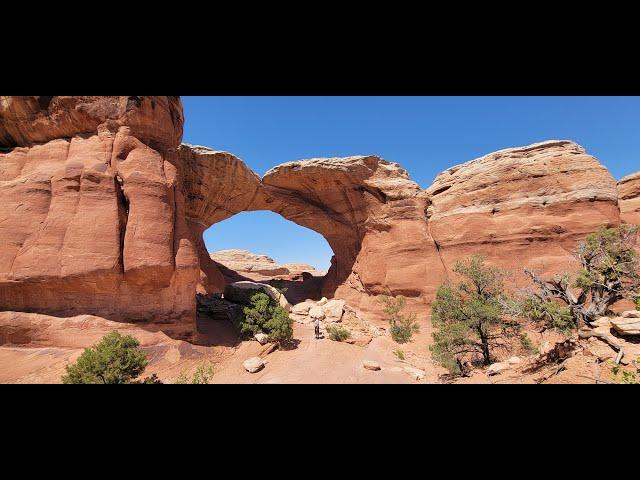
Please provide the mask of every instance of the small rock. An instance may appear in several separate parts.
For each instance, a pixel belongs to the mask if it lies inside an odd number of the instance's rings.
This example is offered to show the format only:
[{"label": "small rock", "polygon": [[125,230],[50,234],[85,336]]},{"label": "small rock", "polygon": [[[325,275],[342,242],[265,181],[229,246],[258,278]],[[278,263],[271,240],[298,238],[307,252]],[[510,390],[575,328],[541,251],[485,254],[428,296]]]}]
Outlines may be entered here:
[{"label": "small rock", "polygon": [[629,311],[624,311],[621,316],[624,318],[640,318],[640,311],[636,310],[631,310]]},{"label": "small rock", "polygon": [[380,366],[377,362],[369,360],[365,360],[364,362],[363,360],[362,366],[366,369],[374,371],[378,371],[382,369],[381,368]]},{"label": "small rock", "polygon": [[510,358],[506,361],[511,365],[515,365],[521,363],[522,361],[519,356],[514,356]]},{"label": "small rock", "polygon": [[329,300],[325,297],[323,297],[316,303],[318,306],[322,306],[325,305],[328,301]]},{"label": "small rock", "polygon": [[309,316],[314,319],[318,319],[322,320],[326,317],[322,308],[318,306],[314,306],[316,307],[312,307],[309,311]]},{"label": "small rock", "polygon": [[256,333],[254,336],[255,339],[262,345],[266,344],[269,340],[269,336],[263,333]]},{"label": "small rock", "polygon": [[243,364],[244,368],[250,373],[255,373],[259,371],[263,368],[264,368],[264,364],[263,360],[259,357],[254,357],[247,359]]},{"label": "small rock", "polygon": [[507,362],[498,362],[500,363],[495,363],[489,366],[487,370],[487,375],[491,376],[510,369],[511,365]]},{"label": "small rock", "polygon": [[407,366],[402,370],[416,380],[420,380],[424,378],[426,374],[426,372],[420,369],[413,367]]}]

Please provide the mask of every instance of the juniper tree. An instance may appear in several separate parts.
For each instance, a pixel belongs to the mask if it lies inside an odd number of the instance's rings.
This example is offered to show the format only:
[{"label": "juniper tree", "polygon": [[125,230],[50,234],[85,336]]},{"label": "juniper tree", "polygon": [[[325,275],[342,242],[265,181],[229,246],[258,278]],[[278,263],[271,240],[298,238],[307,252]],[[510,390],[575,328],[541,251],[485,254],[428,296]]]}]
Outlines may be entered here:
[{"label": "juniper tree", "polygon": [[145,352],[140,349],[138,340],[131,336],[123,336],[118,331],[114,331],[104,337],[95,345],[84,350],[76,362],[66,367],[66,373],[61,380],[66,384],[118,384],[141,383],[161,383],[155,375],[140,381],[133,380],[141,375],[148,363]]},{"label": "juniper tree", "polygon": [[524,304],[524,312],[527,316],[536,317],[535,309],[542,313],[539,317],[553,324],[559,317],[571,318],[571,327],[587,326],[600,317],[607,314],[611,306],[618,301],[624,299],[634,300],[640,292],[640,258],[634,247],[637,241],[638,225],[621,225],[613,228],[602,228],[596,232],[587,236],[576,248],[575,254],[581,266],[576,272],[559,274],[550,279],[543,280],[531,270],[525,269],[525,273],[529,276],[537,288],[529,294],[528,304]]},{"label": "juniper tree", "polygon": [[480,359],[485,366],[492,362],[492,349],[503,342],[505,338],[517,334],[517,325],[505,312],[505,299],[503,281],[505,274],[502,270],[485,265],[485,257],[475,255],[464,261],[457,262],[454,267],[454,271],[464,278],[461,282],[456,284],[449,282],[443,284],[438,288],[432,308],[432,322],[435,329],[433,333],[434,344],[430,348],[434,360],[455,374],[464,373],[464,361]]}]

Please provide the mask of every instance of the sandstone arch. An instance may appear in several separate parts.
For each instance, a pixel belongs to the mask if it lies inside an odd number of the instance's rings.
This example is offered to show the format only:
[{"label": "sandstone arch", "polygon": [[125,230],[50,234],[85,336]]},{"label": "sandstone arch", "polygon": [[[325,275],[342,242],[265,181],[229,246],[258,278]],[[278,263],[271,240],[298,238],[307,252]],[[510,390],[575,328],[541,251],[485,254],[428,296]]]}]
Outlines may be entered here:
[{"label": "sandstone arch", "polygon": [[428,262],[438,256],[434,242],[430,239],[424,218],[426,198],[420,187],[409,179],[407,173],[397,165],[373,156],[315,159],[286,163],[273,168],[260,178],[235,156],[203,147],[182,145],[179,150],[185,169],[185,186],[190,192],[187,196],[187,216],[197,237],[203,284],[211,291],[219,291],[223,286],[223,277],[208,256],[201,239],[203,232],[212,225],[243,211],[267,210],[275,212],[287,219],[317,232],[325,238],[334,252],[331,267],[324,280],[323,291],[324,296],[344,298],[356,307],[371,310],[370,297],[381,294],[401,294],[424,300],[425,293],[430,293],[423,283],[430,263],[435,264],[437,275],[441,277],[444,273],[439,262]]}]

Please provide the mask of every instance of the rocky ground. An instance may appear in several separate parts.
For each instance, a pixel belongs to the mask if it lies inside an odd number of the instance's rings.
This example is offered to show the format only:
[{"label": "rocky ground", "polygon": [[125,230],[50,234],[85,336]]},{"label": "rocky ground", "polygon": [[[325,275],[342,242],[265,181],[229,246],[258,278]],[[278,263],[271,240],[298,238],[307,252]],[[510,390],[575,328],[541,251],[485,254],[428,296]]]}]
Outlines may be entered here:
[{"label": "rocky ground", "polygon": [[[605,384],[617,381],[610,371],[618,352],[598,338],[568,339],[550,331],[540,333],[529,327],[528,334],[538,349],[536,353],[518,351],[500,352],[501,361],[489,368],[478,368],[467,378],[449,378],[443,369],[433,364],[429,355],[430,330],[424,329],[408,344],[400,345],[394,342],[383,328],[376,326],[367,329],[378,331],[366,342],[339,342],[330,340],[324,331],[321,339],[315,339],[313,324],[294,322],[294,341],[291,347],[279,349],[270,344],[263,345],[254,339],[241,341],[228,321],[201,315],[198,324],[198,334],[183,340],[184,332],[169,325],[147,325],[119,323],[88,315],[66,318],[18,312],[0,312],[0,383],[60,383],[66,364],[76,360],[83,350],[114,329],[137,338],[148,355],[150,363],[145,374],[156,373],[164,383],[173,383],[181,373],[191,374],[200,364],[214,365],[213,383],[457,383],[465,384],[538,383],[564,383]],[[625,354],[619,366],[624,370],[636,371],[636,360],[640,358],[640,339],[616,336],[616,341],[624,347]],[[346,314],[342,327],[357,333],[363,322]],[[252,357],[259,357],[262,364],[256,373],[249,373],[243,364]]]}]

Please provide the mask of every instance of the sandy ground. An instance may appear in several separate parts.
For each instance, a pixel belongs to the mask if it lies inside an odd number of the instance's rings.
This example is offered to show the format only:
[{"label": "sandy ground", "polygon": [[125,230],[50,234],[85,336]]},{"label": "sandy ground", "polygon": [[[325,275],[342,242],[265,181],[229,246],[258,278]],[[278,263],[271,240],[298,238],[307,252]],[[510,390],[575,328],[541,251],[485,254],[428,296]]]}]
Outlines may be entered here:
[{"label": "sandy ground", "polygon": [[[409,363],[398,360],[392,351],[398,347],[386,336],[374,338],[370,344],[364,347],[333,341],[327,338],[315,339],[312,325],[294,324],[294,336],[300,343],[294,348],[287,350],[277,350],[265,358],[265,368],[257,373],[251,374],[245,371],[242,365],[244,360],[258,354],[262,347],[256,342],[243,342],[235,354],[227,360],[217,365],[213,383],[253,383],[342,384],[346,383],[363,384],[399,384],[418,383],[402,370]],[[377,371],[366,370],[362,366],[363,360],[372,360],[379,363],[381,370]],[[435,381],[436,377],[432,376],[430,380]],[[428,381],[426,377],[421,383]]]},{"label": "sandy ground", "polygon": [[[164,327],[121,323],[87,315],[65,318],[15,312],[0,312],[0,383],[60,383],[66,365],[76,360],[83,350],[113,330],[137,337],[148,356],[149,362],[145,375],[156,374],[165,383],[173,383],[181,373],[192,374],[199,365],[208,364],[214,367],[213,384],[261,383],[274,384],[387,384],[442,383],[443,368],[433,365],[429,353],[430,329],[425,328],[408,344],[398,345],[386,334],[376,337],[366,346],[335,342],[327,338],[315,339],[313,325],[294,323],[295,346],[285,349],[278,349],[269,354],[262,354],[266,347],[253,340],[239,341],[230,322],[203,318],[198,325],[199,335],[189,342]],[[470,377],[455,379],[455,383],[475,384],[544,383],[606,383],[612,380],[608,365],[617,353],[596,338],[581,342],[575,355],[560,363],[537,366],[534,355],[522,358],[522,363],[507,371],[490,377],[484,369],[475,370]],[[640,341],[626,341],[619,339],[625,346],[626,355],[623,363],[631,367],[634,360],[640,361]],[[252,375],[243,368],[243,362],[253,356],[262,356],[266,367]],[[418,381],[404,370],[408,365],[425,371],[425,377]],[[367,370],[362,365],[364,360],[376,361],[382,368],[378,371]],[[530,333],[537,345],[544,340],[556,340],[554,335],[537,335]]]},{"label": "sandy ground", "polygon": [[[295,345],[290,348],[277,350],[265,356],[265,369],[252,375],[241,366],[245,360],[259,354],[265,347],[252,340],[239,342],[229,322],[212,320],[200,322],[198,345],[173,338],[161,331],[152,331],[137,325],[114,322],[90,316],[63,318],[13,312],[1,312],[0,323],[5,340],[0,347],[0,383],[60,383],[66,365],[76,360],[83,350],[114,329],[138,337],[150,363],[144,375],[156,373],[163,382],[172,384],[181,372],[190,374],[201,364],[214,364],[213,383],[346,383],[397,384],[437,382],[437,375],[430,363],[423,343],[418,339],[410,344],[400,347],[387,336],[376,337],[366,347],[338,342],[326,338],[315,339],[313,326],[294,323]],[[410,365],[427,370],[426,378],[418,382],[402,369]],[[381,370],[372,371],[362,368],[363,359],[379,362]],[[26,315],[30,324],[29,330],[16,332],[15,326],[27,323]],[[407,357],[402,362],[392,351],[401,348]]]}]

